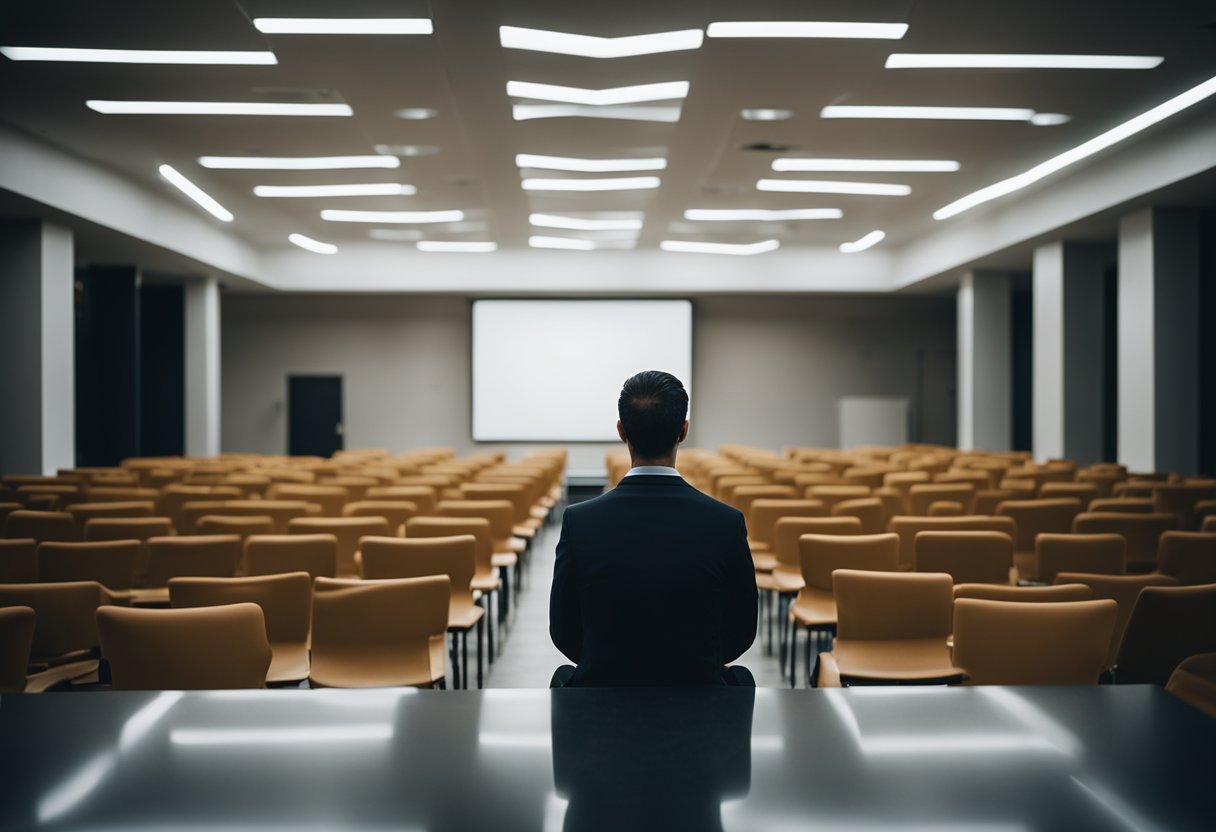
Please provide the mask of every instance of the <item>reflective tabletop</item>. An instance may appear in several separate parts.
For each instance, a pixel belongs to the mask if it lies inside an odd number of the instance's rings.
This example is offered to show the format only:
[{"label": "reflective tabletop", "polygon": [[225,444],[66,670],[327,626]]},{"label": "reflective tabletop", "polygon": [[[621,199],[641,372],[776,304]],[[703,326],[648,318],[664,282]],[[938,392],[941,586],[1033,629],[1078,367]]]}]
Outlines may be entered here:
[{"label": "reflective tabletop", "polygon": [[1149,685],[1083,688],[878,688],[823,691],[719,689],[683,690],[291,691],[38,694],[0,697],[0,829],[163,830],[627,830],[948,830],[1174,830],[1215,828],[1216,721]]}]

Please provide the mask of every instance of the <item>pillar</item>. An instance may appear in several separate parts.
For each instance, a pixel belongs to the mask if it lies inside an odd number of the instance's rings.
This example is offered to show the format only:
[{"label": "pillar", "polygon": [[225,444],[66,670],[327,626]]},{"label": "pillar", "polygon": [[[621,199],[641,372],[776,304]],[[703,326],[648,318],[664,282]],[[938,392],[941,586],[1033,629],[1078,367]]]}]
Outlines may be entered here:
[{"label": "pillar", "polygon": [[220,453],[220,288],[217,279],[208,278],[187,284],[185,295],[185,423],[186,454],[196,456],[208,456]]},{"label": "pillar", "polygon": [[958,381],[958,440],[960,448],[991,451],[1008,450],[1011,443],[1011,356],[1010,333],[1010,279],[1005,274],[968,272],[962,278],[957,295]]}]

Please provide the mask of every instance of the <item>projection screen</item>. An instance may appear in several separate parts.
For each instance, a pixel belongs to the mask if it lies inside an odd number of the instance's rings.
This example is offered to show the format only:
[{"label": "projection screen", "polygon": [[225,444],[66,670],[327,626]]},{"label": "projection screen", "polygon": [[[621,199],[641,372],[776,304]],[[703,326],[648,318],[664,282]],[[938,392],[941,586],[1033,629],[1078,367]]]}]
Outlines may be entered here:
[{"label": "projection screen", "polygon": [[472,307],[472,432],[474,441],[619,442],[615,429],[617,398],[624,380],[641,370],[660,369],[677,375],[691,394],[692,308],[688,300],[477,300]]}]

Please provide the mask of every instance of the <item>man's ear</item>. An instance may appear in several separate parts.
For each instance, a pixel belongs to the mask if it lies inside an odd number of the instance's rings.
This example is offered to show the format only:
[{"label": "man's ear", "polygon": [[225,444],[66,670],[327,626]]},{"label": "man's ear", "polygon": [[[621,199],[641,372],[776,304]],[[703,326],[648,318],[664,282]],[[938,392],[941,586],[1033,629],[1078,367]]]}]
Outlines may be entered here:
[{"label": "man's ear", "polygon": [[689,428],[689,420],[684,420],[682,428],[677,440],[677,445],[683,443],[686,439],[688,434]]},{"label": "man's ear", "polygon": [[624,430],[622,422],[618,419],[616,423],[617,432],[621,440],[628,445],[628,439]]}]

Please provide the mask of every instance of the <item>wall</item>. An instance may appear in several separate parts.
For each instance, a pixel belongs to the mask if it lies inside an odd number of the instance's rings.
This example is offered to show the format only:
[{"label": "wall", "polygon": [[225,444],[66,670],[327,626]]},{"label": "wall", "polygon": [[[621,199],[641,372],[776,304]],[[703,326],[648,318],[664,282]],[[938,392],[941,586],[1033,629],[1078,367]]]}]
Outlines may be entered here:
[{"label": "wall", "polygon": [[[222,318],[222,445],[224,450],[281,453],[285,450],[286,375],[293,373],[343,374],[347,447],[371,446],[395,449],[439,444],[470,452],[470,300],[455,297],[254,295],[225,294]],[[724,442],[739,442],[777,449],[786,444],[836,445],[836,399],[843,395],[916,395],[919,350],[952,351],[955,345],[953,298],[916,296],[857,297],[817,296],[755,297],[718,296],[694,299],[693,422],[689,445],[712,447]],[[571,467],[601,467],[604,452],[618,445],[572,445]],[[536,395],[555,388],[561,380],[537,378]],[[577,343],[570,348],[589,352],[605,345]],[[520,453],[525,447],[486,445]]]}]

